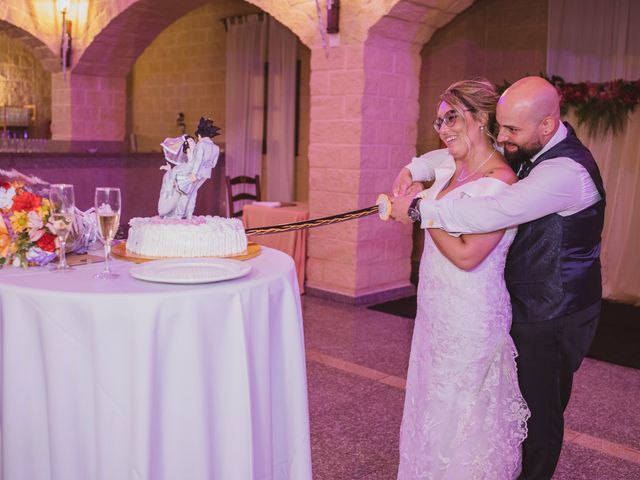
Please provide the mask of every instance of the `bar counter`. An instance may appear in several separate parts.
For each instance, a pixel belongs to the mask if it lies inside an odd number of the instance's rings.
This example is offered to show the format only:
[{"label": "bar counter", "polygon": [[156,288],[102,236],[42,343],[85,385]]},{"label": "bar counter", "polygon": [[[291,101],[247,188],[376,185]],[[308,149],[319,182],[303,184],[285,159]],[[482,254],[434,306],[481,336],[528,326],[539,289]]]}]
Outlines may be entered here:
[{"label": "bar counter", "polygon": [[[26,175],[34,175],[49,183],[68,183],[74,185],[76,204],[83,211],[93,206],[95,188],[104,186],[120,187],[122,196],[122,210],[121,225],[126,227],[130,218],[141,216],[152,216],[157,214],[157,204],[163,176],[166,171],[158,169],[166,163],[161,152],[137,153],[82,153],[76,152],[60,153],[56,152],[14,153],[1,152],[0,157],[0,169],[5,170],[15,169]],[[226,215],[226,196],[224,180],[225,171],[224,153],[221,151],[218,163],[212,173],[212,178],[203,184],[198,193],[195,215]]]}]

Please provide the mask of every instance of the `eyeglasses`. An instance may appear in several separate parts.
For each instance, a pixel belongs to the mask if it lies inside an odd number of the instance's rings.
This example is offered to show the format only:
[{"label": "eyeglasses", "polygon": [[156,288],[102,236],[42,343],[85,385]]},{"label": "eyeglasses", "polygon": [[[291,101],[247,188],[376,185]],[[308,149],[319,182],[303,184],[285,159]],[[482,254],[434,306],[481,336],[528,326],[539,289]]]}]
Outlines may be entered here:
[{"label": "eyeglasses", "polygon": [[[443,124],[449,127],[453,127],[458,119],[459,115],[455,110],[448,110],[442,117],[438,117],[434,120],[433,125],[435,131],[439,133],[441,128]],[[474,111],[471,109],[466,109],[463,111]]]}]

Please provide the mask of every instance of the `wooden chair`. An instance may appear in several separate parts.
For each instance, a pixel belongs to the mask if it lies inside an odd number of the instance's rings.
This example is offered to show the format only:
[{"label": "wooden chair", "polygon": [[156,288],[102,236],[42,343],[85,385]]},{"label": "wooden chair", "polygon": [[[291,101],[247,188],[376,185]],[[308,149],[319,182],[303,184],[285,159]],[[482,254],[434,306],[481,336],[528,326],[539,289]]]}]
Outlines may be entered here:
[{"label": "wooden chair", "polygon": [[[234,204],[239,201],[244,200],[248,200],[261,201],[260,183],[260,176],[256,175],[255,177],[243,176],[232,177],[226,176],[226,183],[228,202],[228,212],[230,217],[238,217],[242,216],[242,209],[236,211]],[[233,195],[233,185],[242,185],[240,184],[249,185],[255,185],[255,194],[244,192]]]}]

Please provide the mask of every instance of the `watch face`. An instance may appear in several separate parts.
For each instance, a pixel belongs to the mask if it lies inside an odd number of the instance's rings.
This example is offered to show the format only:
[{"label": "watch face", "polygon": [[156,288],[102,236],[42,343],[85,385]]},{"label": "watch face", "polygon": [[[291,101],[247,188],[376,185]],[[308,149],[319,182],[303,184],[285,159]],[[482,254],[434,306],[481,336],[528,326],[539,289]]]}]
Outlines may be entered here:
[{"label": "watch face", "polygon": [[419,199],[414,199],[411,203],[407,213],[408,216],[413,222],[420,221],[421,218],[419,208]]}]

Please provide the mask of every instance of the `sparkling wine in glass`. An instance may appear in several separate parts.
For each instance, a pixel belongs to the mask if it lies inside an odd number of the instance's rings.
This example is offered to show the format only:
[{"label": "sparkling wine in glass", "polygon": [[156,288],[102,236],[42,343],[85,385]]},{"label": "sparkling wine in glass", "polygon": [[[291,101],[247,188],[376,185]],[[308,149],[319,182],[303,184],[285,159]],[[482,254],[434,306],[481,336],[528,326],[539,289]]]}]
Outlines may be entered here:
[{"label": "sparkling wine in glass", "polygon": [[67,184],[51,184],[49,196],[50,204],[50,217],[49,222],[52,226],[53,231],[57,237],[59,249],[59,262],[53,269],[59,271],[63,271],[70,268],[66,260],[66,243],[68,236],[72,229],[75,211],[74,190],[73,185]]},{"label": "sparkling wine in glass", "polygon": [[95,211],[96,215],[98,236],[104,245],[105,261],[105,267],[103,271],[95,276],[96,278],[105,279],[109,279],[116,278],[118,275],[112,272],[109,263],[112,243],[119,226],[121,209],[121,197],[119,188],[104,187],[95,189]]}]

